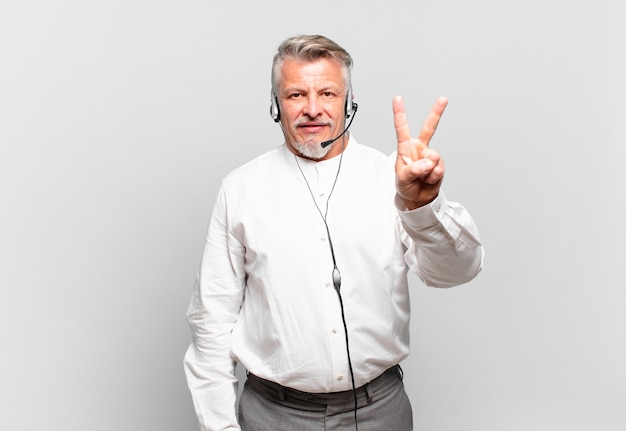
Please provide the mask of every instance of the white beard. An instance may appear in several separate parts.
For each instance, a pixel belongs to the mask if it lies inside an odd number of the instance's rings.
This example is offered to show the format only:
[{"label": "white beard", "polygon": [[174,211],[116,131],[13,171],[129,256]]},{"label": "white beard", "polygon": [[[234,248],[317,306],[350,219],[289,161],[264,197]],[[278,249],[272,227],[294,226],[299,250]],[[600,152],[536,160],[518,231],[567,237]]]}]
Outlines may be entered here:
[{"label": "white beard", "polygon": [[299,142],[294,142],[293,146],[299,154],[308,159],[316,160],[320,160],[326,156],[331,149],[334,143],[323,148],[320,144],[310,144]]}]

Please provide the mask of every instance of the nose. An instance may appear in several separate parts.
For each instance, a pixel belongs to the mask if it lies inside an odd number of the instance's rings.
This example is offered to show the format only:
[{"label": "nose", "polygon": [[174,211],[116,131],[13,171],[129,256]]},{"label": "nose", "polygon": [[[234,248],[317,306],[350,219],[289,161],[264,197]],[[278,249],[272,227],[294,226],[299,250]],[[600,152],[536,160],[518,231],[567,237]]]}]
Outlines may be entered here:
[{"label": "nose", "polygon": [[314,118],[320,115],[322,111],[322,105],[317,95],[316,94],[312,94],[307,96],[305,104],[303,108],[303,114],[311,118]]}]

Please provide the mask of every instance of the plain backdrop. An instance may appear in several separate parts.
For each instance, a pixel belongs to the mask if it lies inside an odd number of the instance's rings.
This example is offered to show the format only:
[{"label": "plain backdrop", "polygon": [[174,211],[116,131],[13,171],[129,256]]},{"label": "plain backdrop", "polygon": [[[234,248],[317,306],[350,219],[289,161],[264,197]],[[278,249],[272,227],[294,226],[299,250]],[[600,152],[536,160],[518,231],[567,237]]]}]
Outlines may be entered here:
[{"label": "plain backdrop", "polygon": [[626,133],[626,3],[612,0],[495,0],[266,2],[178,0],[50,1],[2,0],[0,12],[0,429],[10,431],[41,429],[65,431],[192,431],[198,428],[183,373],[182,358],[190,340],[185,315],[218,182],[228,171],[281,143],[281,132],[268,115],[271,58],[282,39],[300,33],[322,33],[342,44],[354,56],[353,89],[360,108],[352,129],[359,141],[388,153],[396,149],[390,100],[396,93],[404,96],[412,131],[417,132],[436,97],[444,94],[451,100],[432,145],[442,153],[448,167],[444,188],[449,199],[462,202],[476,219],[488,254],[485,269],[472,283],[448,290],[428,289],[412,276],[412,354],[404,364],[405,383],[413,404],[416,431],[514,431],[518,430],[619,431],[626,429],[625,155]]}]

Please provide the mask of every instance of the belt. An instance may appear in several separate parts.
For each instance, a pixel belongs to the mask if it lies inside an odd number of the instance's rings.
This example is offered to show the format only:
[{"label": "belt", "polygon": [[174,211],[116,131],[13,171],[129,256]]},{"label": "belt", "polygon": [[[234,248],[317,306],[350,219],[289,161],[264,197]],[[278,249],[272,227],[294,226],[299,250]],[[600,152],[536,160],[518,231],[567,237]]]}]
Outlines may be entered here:
[{"label": "belt", "polygon": [[[354,392],[351,390],[336,392],[322,393],[309,393],[283,386],[277,383],[266,380],[250,373],[246,384],[250,385],[254,389],[259,391],[269,398],[283,401],[290,398],[295,400],[319,404],[332,405],[349,403],[354,401]],[[356,394],[357,398],[365,398],[370,401],[374,392],[381,388],[403,379],[403,374],[401,366],[397,365],[390,368],[370,382],[356,389]]]}]

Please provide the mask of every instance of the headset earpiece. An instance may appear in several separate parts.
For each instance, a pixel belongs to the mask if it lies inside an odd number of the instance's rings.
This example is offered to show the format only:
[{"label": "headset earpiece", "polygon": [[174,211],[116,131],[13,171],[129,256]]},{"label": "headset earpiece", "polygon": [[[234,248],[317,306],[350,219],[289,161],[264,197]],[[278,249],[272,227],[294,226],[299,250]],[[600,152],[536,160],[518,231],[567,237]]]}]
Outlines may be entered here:
[{"label": "headset earpiece", "polygon": [[280,110],[277,97],[274,92],[275,91],[271,90],[271,96],[270,115],[274,122],[279,122],[280,120]]},{"label": "headset earpiece", "polygon": [[346,97],[345,108],[345,114],[346,118],[350,118],[353,114],[355,110],[355,104],[353,101],[352,87],[350,86],[347,93]]}]

